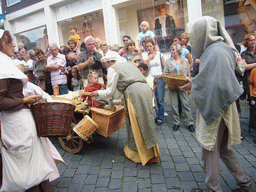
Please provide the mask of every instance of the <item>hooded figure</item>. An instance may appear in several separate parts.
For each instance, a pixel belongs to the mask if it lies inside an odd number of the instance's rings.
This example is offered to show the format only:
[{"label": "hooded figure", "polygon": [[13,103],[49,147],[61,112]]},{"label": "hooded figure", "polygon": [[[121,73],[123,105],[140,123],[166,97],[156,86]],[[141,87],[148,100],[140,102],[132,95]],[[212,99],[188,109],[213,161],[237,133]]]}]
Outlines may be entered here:
[{"label": "hooded figure", "polygon": [[[189,34],[191,41],[192,53],[195,58],[201,57],[199,69],[199,73],[192,81],[192,91],[195,103],[198,110],[196,121],[196,134],[197,138],[203,147],[202,158],[206,174],[206,191],[210,191],[221,192],[219,177],[220,177],[220,172],[219,157],[221,159],[235,178],[237,183],[240,187],[240,191],[255,191],[255,187],[242,169],[231,146],[231,145],[240,143],[240,136],[241,132],[240,127],[239,118],[235,102],[243,91],[236,78],[234,73],[236,66],[236,50],[229,35],[216,19],[206,16],[198,19],[188,24]],[[200,188],[193,191],[203,191]]]}]

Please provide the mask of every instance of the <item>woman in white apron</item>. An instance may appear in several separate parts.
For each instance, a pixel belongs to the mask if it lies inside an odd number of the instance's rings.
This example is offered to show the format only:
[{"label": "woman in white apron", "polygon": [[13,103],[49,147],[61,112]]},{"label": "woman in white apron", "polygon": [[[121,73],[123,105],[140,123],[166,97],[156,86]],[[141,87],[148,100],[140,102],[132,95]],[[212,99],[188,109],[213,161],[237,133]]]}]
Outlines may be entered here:
[{"label": "woman in white apron", "polygon": [[14,44],[11,36],[8,31],[0,30],[0,109],[1,131],[1,136],[0,147],[2,156],[3,174],[2,185],[0,191],[52,191],[49,180],[50,181],[60,177],[56,166],[53,160],[57,160],[63,161],[59,154],[49,140],[45,139],[41,141],[37,134],[34,120],[28,105],[35,103],[38,99],[39,95],[31,95],[24,98],[23,89],[30,89],[28,84],[26,75],[16,68],[11,58],[14,54]]}]

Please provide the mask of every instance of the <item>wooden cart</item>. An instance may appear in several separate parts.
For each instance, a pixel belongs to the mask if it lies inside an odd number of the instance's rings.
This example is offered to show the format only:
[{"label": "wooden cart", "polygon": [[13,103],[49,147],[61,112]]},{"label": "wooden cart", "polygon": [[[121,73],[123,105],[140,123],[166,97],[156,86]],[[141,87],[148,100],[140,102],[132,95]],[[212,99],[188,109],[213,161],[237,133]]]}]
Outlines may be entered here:
[{"label": "wooden cart", "polygon": [[[121,128],[124,127],[125,123],[125,118],[124,107],[120,105],[116,105],[117,110],[114,112],[105,109],[95,108],[94,107],[85,109],[81,109],[81,106],[82,102],[78,100],[74,99],[67,99],[65,98],[52,96],[52,100],[66,101],[75,105],[76,107],[74,114],[75,114],[70,127],[70,131],[67,137],[58,137],[59,142],[63,149],[68,152],[71,153],[77,153],[81,151],[84,145],[84,140],[73,131],[73,129],[79,122],[79,121],[83,119],[85,115],[89,115],[98,125],[99,127],[95,132],[105,137],[107,137],[115,132]],[[92,136],[91,134],[90,137],[85,143],[89,143],[93,141]]]}]

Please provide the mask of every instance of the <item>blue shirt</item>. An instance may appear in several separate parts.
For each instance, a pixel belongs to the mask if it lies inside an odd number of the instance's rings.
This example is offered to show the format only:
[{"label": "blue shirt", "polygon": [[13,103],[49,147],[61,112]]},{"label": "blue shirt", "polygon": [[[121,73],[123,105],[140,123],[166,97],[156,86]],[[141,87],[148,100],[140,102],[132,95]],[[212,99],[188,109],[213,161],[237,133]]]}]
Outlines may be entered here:
[{"label": "blue shirt", "polygon": [[189,50],[185,48],[182,48],[182,53],[181,58],[186,58],[187,53],[189,53]]},{"label": "blue shirt", "polygon": [[147,30],[149,31],[146,31],[146,33],[141,32],[137,35],[136,40],[137,40],[141,41],[141,47],[143,47],[144,48],[142,44],[142,40],[145,38],[143,37],[150,37],[151,39],[155,37],[155,34],[151,31]]}]

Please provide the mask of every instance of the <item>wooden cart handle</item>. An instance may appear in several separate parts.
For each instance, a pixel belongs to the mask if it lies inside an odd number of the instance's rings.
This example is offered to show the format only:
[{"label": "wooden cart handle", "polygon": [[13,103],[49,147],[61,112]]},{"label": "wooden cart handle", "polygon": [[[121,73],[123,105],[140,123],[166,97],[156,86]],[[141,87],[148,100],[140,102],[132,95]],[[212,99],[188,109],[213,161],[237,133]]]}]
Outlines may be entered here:
[{"label": "wooden cart handle", "polygon": [[80,92],[81,95],[85,95],[88,96],[92,93],[90,92]]}]

